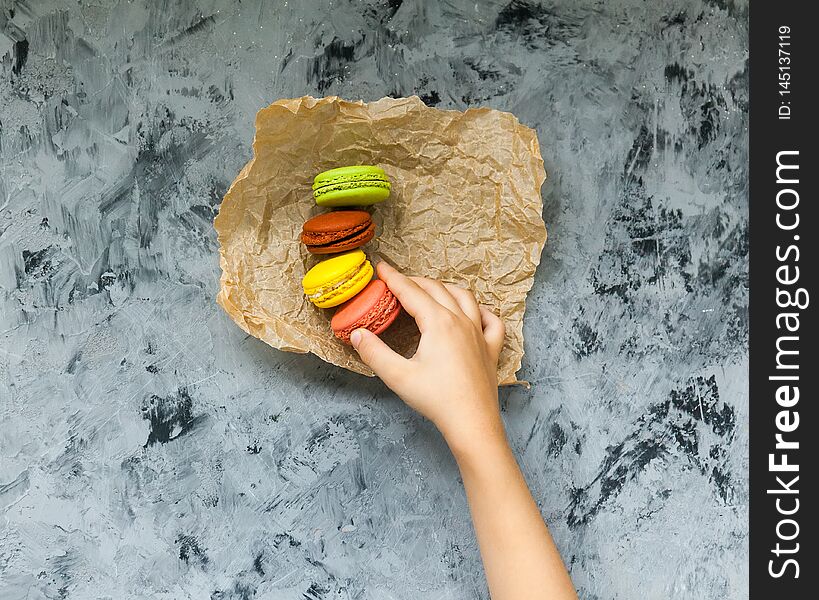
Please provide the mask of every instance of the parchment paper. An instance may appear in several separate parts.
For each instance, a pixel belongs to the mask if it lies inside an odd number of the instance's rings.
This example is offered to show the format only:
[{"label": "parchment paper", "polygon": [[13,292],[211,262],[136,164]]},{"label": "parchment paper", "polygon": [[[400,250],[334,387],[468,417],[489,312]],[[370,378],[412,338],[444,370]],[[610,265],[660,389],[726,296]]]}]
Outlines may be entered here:
[{"label": "parchment paper", "polygon": [[[307,302],[300,285],[301,278],[320,258],[310,255],[300,242],[301,227],[306,219],[327,210],[316,206],[310,191],[314,175],[324,170],[344,165],[369,164],[381,166],[392,179],[391,198],[370,208],[377,226],[376,238],[364,248],[371,260],[385,259],[405,274],[427,276],[472,288],[481,303],[488,305],[505,321],[507,336],[497,373],[500,384],[514,384],[524,351],[522,327],[526,301],[547,235],[542,216],[541,186],[546,177],[535,131],[522,125],[512,114],[484,108],[450,112],[427,107],[418,98],[384,99],[369,103],[343,101],[337,97],[282,99],[257,112],[253,159],[243,168],[226,194],[214,223],[220,244],[222,276],[217,301],[243,330],[278,349],[302,353],[310,352],[331,363],[371,377],[373,372],[360,361],[355,351],[334,338],[328,325],[334,309],[322,310]],[[411,357],[420,336],[412,320],[404,315],[381,337],[397,351]]]}]

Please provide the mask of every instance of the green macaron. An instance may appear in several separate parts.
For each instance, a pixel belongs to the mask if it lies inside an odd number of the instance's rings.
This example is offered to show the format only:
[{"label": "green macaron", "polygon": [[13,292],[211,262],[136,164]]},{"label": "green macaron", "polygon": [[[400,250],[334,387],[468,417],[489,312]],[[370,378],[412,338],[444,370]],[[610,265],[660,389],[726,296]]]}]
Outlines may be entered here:
[{"label": "green macaron", "polygon": [[318,205],[331,207],[348,206],[365,206],[375,204],[386,200],[390,193],[390,180],[380,167],[365,165],[336,168],[323,172],[316,176],[312,187],[315,200]]}]

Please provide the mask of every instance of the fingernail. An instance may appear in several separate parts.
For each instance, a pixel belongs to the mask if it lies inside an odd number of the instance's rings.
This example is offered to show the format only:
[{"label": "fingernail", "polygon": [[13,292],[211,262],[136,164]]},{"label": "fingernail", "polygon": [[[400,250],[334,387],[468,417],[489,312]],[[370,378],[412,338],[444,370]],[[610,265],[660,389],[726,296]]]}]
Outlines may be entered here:
[{"label": "fingernail", "polygon": [[361,342],[363,335],[362,329],[357,329],[352,332],[350,337],[351,343],[356,349]]}]

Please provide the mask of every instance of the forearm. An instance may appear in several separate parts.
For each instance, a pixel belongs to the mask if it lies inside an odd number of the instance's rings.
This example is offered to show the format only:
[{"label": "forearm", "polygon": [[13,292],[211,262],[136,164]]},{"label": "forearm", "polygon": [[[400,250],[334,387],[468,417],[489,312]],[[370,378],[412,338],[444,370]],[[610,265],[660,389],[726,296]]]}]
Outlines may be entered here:
[{"label": "forearm", "polygon": [[463,480],[485,569],[488,584],[493,600],[548,599],[553,600],[576,599],[574,588],[546,526],[533,499],[512,452],[503,436],[491,435],[472,448],[453,449]]}]

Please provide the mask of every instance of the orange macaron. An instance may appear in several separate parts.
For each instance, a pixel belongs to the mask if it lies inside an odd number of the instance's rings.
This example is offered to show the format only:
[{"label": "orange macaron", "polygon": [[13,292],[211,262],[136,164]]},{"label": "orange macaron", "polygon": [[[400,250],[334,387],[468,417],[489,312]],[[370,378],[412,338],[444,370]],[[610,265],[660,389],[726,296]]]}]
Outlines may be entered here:
[{"label": "orange macaron", "polygon": [[336,337],[349,345],[350,335],[357,329],[366,329],[378,335],[385,331],[395,320],[400,313],[401,306],[398,300],[382,280],[373,280],[357,295],[340,306],[331,320],[331,327]]}]

